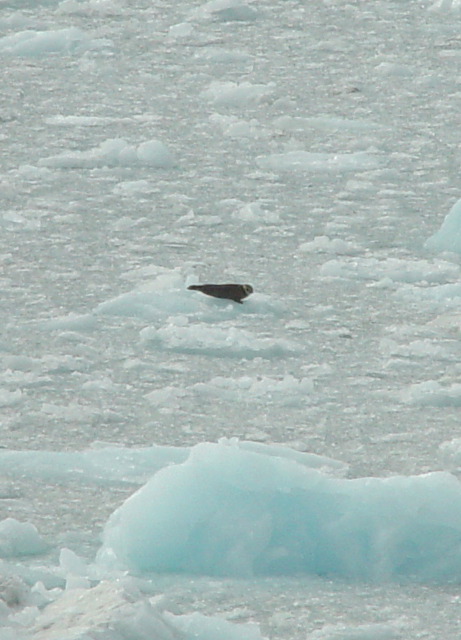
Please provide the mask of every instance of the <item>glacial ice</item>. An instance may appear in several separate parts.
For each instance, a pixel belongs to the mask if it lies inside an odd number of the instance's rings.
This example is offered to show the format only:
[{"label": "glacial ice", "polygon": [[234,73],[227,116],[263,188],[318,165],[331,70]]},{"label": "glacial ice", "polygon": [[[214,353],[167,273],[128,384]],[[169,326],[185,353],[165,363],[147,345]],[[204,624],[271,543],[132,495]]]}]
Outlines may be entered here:
[{"label": "glacial ice", "polygon": [[236,577],[309,574],[378,581],[403,578],[419,581],[459,581],[461,574],[461,485],[453,475],[441,472],[405,477],[343,479],[299,463],[295,460],[241,447],[236,441],[222,441],[217,444],[205,443],[193,447],[186,461],[162,469],[113,513],[106,525],[97,561],[104,566],[126,568],[136,573],[155,572],[177,572]]},{"label": "glacial ice", "polygon": [[454,204],[444,220],[439,230],[430,237],[425,243],[425,247],[431,250],[439,252],[445,251],[448,252],[461,253],[461,199]]}]

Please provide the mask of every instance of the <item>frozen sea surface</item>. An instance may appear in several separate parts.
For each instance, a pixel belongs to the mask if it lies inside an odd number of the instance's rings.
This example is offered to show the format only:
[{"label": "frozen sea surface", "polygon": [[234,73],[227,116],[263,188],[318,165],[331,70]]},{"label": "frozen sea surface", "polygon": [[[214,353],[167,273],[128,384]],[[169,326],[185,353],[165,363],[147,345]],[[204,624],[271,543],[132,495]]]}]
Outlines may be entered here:
[{"label": "frozen sea surface", "polygon": [[[460,4],[457,0],[395,2],[220,0],[166,3],[155,0],[4,0],[0,2],[0,230],[0,413],[0,619],[2,640],[145,637],[367,639],[425,637],[459,639],[459,442],[461,289],[460,280],[461,229],[459,172]],[[126,575],[126,548],[114,543],[114,524],[139,501],[139,513],[122,528],[128,541],[156,512],[155,502],[166,500],[161,478],[193,474],[176,495],[190,510],[190,493],[207,464],[232,469],[231,456],[215,462],[220,438],[249,443],[237,493],[227,485],[228,507],[200,522],[225,552],[206,566],[183,562],[155,575],[135,561]],[[349,533],[334,563],[297,573],[309,529],[305,514],[313,513],[325,546]],[[204,282],[250,282],[256,291],[241,306],[186,290],[189,283]],[[260,503],[249,479],[253,456],[261,456],[266,469],[285,468]],[[231,561],[236,542],[250,533],[245,562]],[[324,491],[314,502],[306,473]],[[110,566],[94,560],[110,551],[119,559]],[[167,528],[176,509],[174,501],[163,512]],[[259,555],[277,571],[257,571]],[[296,529],[285,548],[276,536]],[[213,472],[208,489],[213,494],[219,473]],[[287,488],[301,474],[297,489]]]}]

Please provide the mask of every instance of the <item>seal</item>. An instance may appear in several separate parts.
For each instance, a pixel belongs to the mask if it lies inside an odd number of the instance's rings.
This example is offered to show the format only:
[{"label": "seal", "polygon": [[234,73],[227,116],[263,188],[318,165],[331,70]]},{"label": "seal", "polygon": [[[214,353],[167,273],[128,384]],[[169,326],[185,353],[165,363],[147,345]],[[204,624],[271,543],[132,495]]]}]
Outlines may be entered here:
[{"label": "seal", "polygon": [[248,284],[204,284],[202,285],[192,285],[188,286],[188,290],[196,290],[213,297],[232,300],[233,301],[242,304],[242,299],[253,293],[253,287]]}]

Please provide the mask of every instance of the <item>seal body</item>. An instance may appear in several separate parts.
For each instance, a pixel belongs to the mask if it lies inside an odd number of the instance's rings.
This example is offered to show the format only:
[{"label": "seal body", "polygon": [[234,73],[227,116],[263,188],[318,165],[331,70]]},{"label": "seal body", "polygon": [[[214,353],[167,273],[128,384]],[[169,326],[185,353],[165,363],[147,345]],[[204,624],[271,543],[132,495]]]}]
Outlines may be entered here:
[{"label": "seal body", "polygon": [[205,284],[201,285],[190,285],[187,289],[200,291],[205,294],[213,297],[232,300],[238,303],[242,303],[242,299],[245,298],[253,292],[253,286],[246,284]]}]

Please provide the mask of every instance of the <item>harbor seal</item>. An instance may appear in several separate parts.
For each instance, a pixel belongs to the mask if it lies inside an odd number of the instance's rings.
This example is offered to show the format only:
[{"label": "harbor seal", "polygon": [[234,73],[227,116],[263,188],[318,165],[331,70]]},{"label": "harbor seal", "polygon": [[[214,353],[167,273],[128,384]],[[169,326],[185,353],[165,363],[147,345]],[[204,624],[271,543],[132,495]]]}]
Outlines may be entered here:
[{"label": "harbor seal", "polygon": [[248,284],[205,284],[201,285],[190,285],[187,289],[200,291],[205,294],[217,298],[228,299],[241,304],[243,299],[253,293],[253,287]]}]

